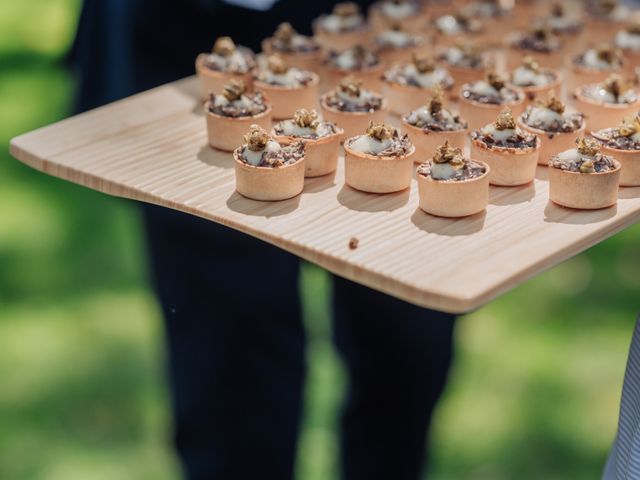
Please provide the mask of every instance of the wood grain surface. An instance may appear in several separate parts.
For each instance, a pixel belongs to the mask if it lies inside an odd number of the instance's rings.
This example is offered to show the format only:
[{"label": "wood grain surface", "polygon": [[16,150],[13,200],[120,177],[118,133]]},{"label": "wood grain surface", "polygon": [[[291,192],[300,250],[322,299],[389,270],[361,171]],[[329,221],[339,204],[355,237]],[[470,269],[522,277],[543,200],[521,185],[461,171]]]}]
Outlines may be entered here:
[{"label": "wood grain surface", "polygon": [[[528,186],[513,188],[491,187],[490,204],[485,213],[458,220],[433,217],[419,210],[416,181],[408,191],[387,195],[363,194],[344,185],[342,163],[334,175],[306,180],[304,194],[284,202],[264,203],[245,199],[235,192],[232,154],[215,151],[207,146],[205,123],[195,78],[187,78],[68,119],[12,139],[11,152],[17,159],[43,172],[112,195],[161,205],[218,222],[273,244],[337,274],[421,306],[457,313],[474,309],[541,272],[625,228],[640,219],[640,188],[621,188],[617,207],[596,211],[574,211],[549,204],[546,167],[539,167],[536,181]],[[348,245],[355,236],[359,244],[354,250]]]}]

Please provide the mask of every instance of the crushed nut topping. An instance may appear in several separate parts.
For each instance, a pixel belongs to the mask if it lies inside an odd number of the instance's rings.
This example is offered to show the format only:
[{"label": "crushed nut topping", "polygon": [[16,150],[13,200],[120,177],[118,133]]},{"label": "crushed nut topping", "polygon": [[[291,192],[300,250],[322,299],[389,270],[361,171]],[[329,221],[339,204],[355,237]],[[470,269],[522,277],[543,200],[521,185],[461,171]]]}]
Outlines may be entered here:
[{"label": "crushed nut topping", "polygon": [[433,159],[434,162],[439,164],[448,163],[453,167],[457,169],[464,167],[464,156],[461,149],[452,147],[447,140],[445,143],[437,147]]},{"label": "crushed nut topping", "polygon": [[365,60],[369,52],[368,51],[364,46],[360,44],[356,44],[353,48],[353,52],[354,58],[360,61],[361,61]]},{"label": "crushed nut topping", "polygon": [[640,21],[637,21],[628,26],[626,30],[629,34],[634,35],[640,35]]},{"label": "crushed nut topping", "polygon": [[431,97],[427,105],[428,109],[432,116],[434,116],[440,112],[443,108],[444,96],[444,92],[442,88],[438,83],[432,87],[431,92]]},{"label": "crushed nut topping", "polygon": [[433,59],[427,56],[414,53],[412,56],[412,61],[419,73],[430,73],[434,71],[436,67]]},{"label": "crushed nut topping", "polygon": [[394,127],[381,123],[374,124],[373,122],[370,122],[366,132],[366,134],[375,139],[381,141],[391,139],[396,131]]},{"label": "crushed nut topping", "polygon": [[554,17],[559,18],[564,16],[565,14],[565,9],[561,2],[554,2],[551,8],[551,15]]},{"label": "crushed nut topping", "polygon": [[622,55],[619,50],[614,48],[608,44],[602,44],[596,48],[598,60],[599,59],[609,64],[614,64],[622,62]]},{"label": "crushed nut topping", "polygon": [[244,135],[244,141],[247,145],[247,148],[252,151],[257,152],[264,150],[267,144],[270,139],[268,132],[258,125],[252,124],[248,133]]},{"label": "crushed nut topping", "polygon": [[225,84],[222,95],[230,102],[240,99],[242,95],[246,92],[246,86],[244,82],[245,81],[233,79],[226,85]]},{"label": "crushed nut topping", "polygon": [[274,34],[274,37],[281,41],[285,43],[289,43],[293,38],[296,33],[291,24],[287,22],[284,22],[279,24]]},{"label": "crushed nut topping", "polygon": [[633,118],[633,119],[629,121],[625,119],[618,129],[619,135],[626,137],[630,137],[636,134],[636,133],[640,133],[640,113]]},{"label": "crushed nut topping", "polygon": [[352,76],[347,76],[342,79],[338,85],[338,90],[352,97],[359,97],[361,92],[362,82],[354,77]]},{"label": "crushed nut topping", "polygon": [[360,10],[359,6],[353,2],[342,2],[344,3],[339,3],[334,6],[333,12],[334,14],[342,17],[346,17],[359,14]]},{"label": "crushed nut topping", "polygon": [[542,105],[550,110],[555,112],[561,115],[565,113],[565,106],[555,95],[555,94],[552,90],[549,94],[546,102],[541,102]]},{"label": "crushed nut topping", "polygon": [[308,110],[303,108],[295,111],[293,118],[293,122],[298,126],[302,128],[309,128],[314,130],[318,127],[319,123],[318,118],[318,113],[314,110]]},{"label": "crushed nut topping", "polygon": [[548,39],[552,34],[550,30],[546,27],[542,26],[537,26],[539,27],[535,27],[531,30],[531,34],[535,39],[544,41]]},{"label": "crushed nut topping", "polygon": [[603,84],[604,89],[613,95],[617,99],[630,89],[631,87],[623,78],[623,77],[617,74],[613,74],[607,78]]},{"label": "crushed nut topping", "polygon": [[272,73],[277,74],[284,74],[288,71],[288,67],[282,58],[278,55],[272,55],[268,57],[267,64],[268,68]]},{"label": "crushed nut topping", "polygon": [[535,73],[539,73],[540,71],[540,66],[539,64],[533,57],[529,56],[525,56],[522,63],[522,66],[527,69],[534,72]]},{"label": "crushed nut topping", "polygon": [[215,43],[212,50],[214,53],[224,57],[230,56],[236,50],[236,46],[231,37],[224,36],[218,38]]},{"label": "crushed nut topping", "polygon": [[581,154],[587,156],[594,156],[600,153],[600,144],[596,140],[589,138],[584,137],[576,139],[577,151]]},{"label": "crushed nut topping", "polygon": [[505,86],[506,82],[505,78],[498,74],[494,72],[490,72],[487,76],[487,81],[494,89],[498,91],[502,90]]},{"label": "crushed nut topping", "polygon": [[500,131],[505,130],[514,130],[516,127],[516,123],[511,110],[509,107],[505,107],[500,113],[494,123],[495,128]]}]

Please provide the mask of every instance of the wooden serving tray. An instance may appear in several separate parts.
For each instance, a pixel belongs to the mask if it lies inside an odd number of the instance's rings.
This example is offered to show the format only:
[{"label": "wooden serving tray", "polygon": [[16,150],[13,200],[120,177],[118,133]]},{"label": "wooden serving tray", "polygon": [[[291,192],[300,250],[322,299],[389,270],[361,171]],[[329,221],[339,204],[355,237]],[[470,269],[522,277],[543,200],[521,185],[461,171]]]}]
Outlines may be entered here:
[{"label": "wooden serving tray", "polygon": [[[265,203],[245,199],[235,191],[232,155],[208,148],[204,119],[195,78],[186,78],[12,139],[11,152],[17,159],[43,172],[112,195],[158,204],[215,221],[273,244],[337,274],[421,306],[457,313],[472,310],[538,273],[578,253],[636,222],[640,217],[640,188],[621,188],[618,206],[598,211],[573,211],[548,203],[547,169],[539,167],[535,184],[514,188],[491,188],[491,201],[486,213],[456,220],[433,217],[419,210],[415,180],[410,190],[390,195],[376,195],[359,192],[344,185],[342,165],[334,175],[306,180],[303,195],[283,202]],[[349,248],[351,238],[358,238],[358,248]]]}]

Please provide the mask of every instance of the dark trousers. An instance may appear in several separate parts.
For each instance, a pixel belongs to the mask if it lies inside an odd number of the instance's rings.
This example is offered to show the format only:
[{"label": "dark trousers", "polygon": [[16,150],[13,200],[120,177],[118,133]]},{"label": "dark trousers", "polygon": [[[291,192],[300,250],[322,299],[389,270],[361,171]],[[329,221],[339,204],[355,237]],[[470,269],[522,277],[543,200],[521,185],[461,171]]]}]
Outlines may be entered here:
[{"label": "dark trousers", "polygon": [[[189,480],[286,480],[291,479],[301,414],[301,396],[305,370],[305,340],[297,288],[299,261],[287,253],[216,224],[181,213],[152,206],[143,206],[153,278],[165,318],[175,427],[175,444]],[[442,390],[451,360],[454,317],[420,308],[336,277],[333,302],[335,343],[345,361],[349,377],[349,390],[341,424],[342,468],[344,480],[417,480],[424,462],[428,428],[434,405]],[[309,31],[310,18],[330,9],[331,0],[280,0],[269,13],[238,9],[214,0],[86,0],[72,54],[79,81],[77,109],[81,111],[192,73],[195,55],[210,48],[216,35],[230,34],[240,43],[257,49],[261,38],[272,32],[278,21],[289,20],[299,29]]]},{"label": "dark trousers", "polygon": [[[305,339],[297,290],[298,260],[290,254],[210,222],[155,207],[144,208],[154,277],[167,325],[177,447],[190,480],[268,479],[281,480],[291,479],[301,414],[302,388],[305,371]],[[334,277],[334,340],[346,364],[350,382],[341,425],[342,469],[345,480],[418,480],[426,450],[426,435],[433,408],[443,388],[451,358],[454,317],[416,307],[341,278]]]}]

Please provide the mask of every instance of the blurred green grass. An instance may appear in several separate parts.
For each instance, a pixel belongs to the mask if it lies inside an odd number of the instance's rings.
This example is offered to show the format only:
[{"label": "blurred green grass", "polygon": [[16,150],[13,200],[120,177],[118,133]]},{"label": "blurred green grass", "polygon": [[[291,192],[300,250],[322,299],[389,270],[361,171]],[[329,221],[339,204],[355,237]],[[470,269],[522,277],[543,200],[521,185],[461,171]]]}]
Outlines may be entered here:
[{"label": "blurred green grass", "polygon": [[[10,137],[67,116],[74,83],[59,64],[71,38],[78,12],[79,0],[25,0],[1,3],[0,10],[0,262],[0,479],[12,480],[171,480],[179,478],[179,468],[169,445],[170,429],[167,389],[163,379],[164,351],[161,319],[145,275],[144,245],[135,206],[37,173],[10,158],[7,152]],[[457,356],[449,387],[435,419],[432,480],[598,479],[614,431],[626,354],[635,316],[640,310],[640,226],[636,225],[460,320],[457,332]],[[328,301],[331,286],[324,271],[305,265],[301,281],[309,340],[310,375],[306,393],[306,413],[300,448],[298,479],[310,480],[337,479],[336,413],[343,395],[344,375],[329,340]]]}]

